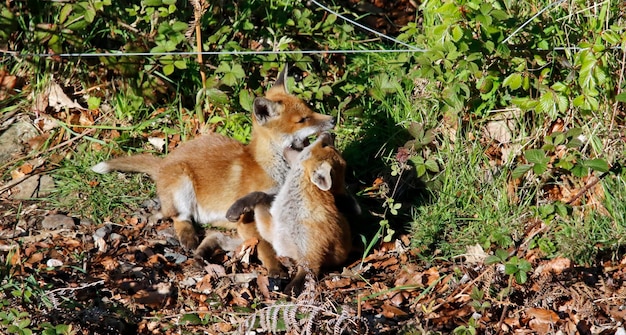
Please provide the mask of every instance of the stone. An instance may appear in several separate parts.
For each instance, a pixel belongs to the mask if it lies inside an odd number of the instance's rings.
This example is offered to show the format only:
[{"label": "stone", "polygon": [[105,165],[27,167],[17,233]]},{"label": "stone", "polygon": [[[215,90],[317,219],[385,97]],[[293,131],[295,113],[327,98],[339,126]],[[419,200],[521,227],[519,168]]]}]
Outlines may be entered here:
[{"label": "stone", "polygon": [[35,198],[40,198],[45,197],[51,194],[55,187],[54,181],[52,177],[48,175],[35,175],[29,177],[15,186],[11,190],[11,198],[18,200],[23,200]]},{"label": "stone", "polygon": [[74,219],[65,215],[59,214],[52,214],[45,217],[41,223],[42,228],[45,230],[73,229],[75,228]]},{"label": "stone", "polygon": [[13,159],[15,155],[21,152],[24,147],[24,143],[38,135],[36,128],[31,123],[23,121],[19,121],[12,125],[0,135],[0,165],[3,165]]}]

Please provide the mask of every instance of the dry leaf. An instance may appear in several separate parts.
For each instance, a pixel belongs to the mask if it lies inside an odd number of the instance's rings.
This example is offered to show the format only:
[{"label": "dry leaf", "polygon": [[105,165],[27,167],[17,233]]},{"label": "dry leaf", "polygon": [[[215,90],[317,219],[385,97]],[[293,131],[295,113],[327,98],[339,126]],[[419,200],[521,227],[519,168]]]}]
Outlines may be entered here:
[{"label": "dry leaf", "polygon": [[534,272],[535,275],[541,275],[546,273],[555,274],[557,275],[570,268],[571,268],[571,260],[565,258],[559,257],[549,261],[545,261],[538,265]]},{"label": "dry leaf", "polygon": [[466,246],[466,252],[463,256],[465,257],[465,262],[471,264],[483,264],[485,259],[489,256],[479,244],[476,244],[472,246]]},{"label": "dry leaf", "polygon": [[540,322],[549,323],[554,323],[560,320],[560,319],[557,313],[551,310],[540,308],[529,308],[525,311],[528,316],[533,318]]},{"label": "dry leaf", "polygon": [[387,304],[384,304],[380,307],[382,307],[382,314],[387,318],[401,317],[404,316],[409,315],[401,309]]}]

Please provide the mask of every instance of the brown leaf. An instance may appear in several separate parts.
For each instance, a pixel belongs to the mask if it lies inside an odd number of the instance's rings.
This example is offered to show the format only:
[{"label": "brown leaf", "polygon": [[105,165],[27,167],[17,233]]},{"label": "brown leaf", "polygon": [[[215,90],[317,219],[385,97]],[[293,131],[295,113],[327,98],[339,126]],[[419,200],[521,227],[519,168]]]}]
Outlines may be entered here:
[{"label": "brown leaf", "polygon": [[530,317],[531,317],[540,322],[549,323],[554,323],[560,320],[560,319],[557,313],[551,310],[539,308],[529,308],[524,312]]},{"label": "brown leaf", "polygon": [[351,279],[346,277],[334,277],[334,278],[326,280],[324,282],[328,289],[333,289],[349,287],[352,283]]},{"label": "brown leaf", "polygon": [[166,304],[170,297],[174,295],[174,291],[171,284],[162,282],[152,286],[146,289],[140,290],[135,294],[133,296],[135,302],[157,308],[161,307]]},{"label": "brown leaf", "polygon": [[571,268],[571,260],[562,257],[558,257],[549,261],[545,261],[538,265],[534,272],[535,275],[549,274],[553,274],[557,275],[570,268]]},{"label": "brown leaf", "polygon": [[409,315],[401,309],[394,306],[388,305],[390,304],[384,304],[380,307],[382,307],[382,314],[387,318],[401,317],[404,316]]}]

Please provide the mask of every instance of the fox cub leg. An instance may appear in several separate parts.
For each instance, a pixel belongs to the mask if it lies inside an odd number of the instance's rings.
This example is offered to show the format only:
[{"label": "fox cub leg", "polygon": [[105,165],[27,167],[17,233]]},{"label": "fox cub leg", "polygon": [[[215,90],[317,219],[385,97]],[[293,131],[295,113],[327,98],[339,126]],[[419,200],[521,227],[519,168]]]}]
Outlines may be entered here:
[{"label": "fox cub leg", "polygon": [[[257,238],[259,242],[257,246],[257,256],[267,270],[270,277],[286,277],[286,273],[277,257],[275,250],[269,242],[263,239],[257,228],[257,224],[268,223],[267,219],[269,216],[269,207],[275,196],[260,192],[252,192],[236,201],[229,209],[226,215],[227,219],[232,222],[238,222],[237,229],[239,236],[243,239]],[[268,213],[263,216],[263,212]]]},{"label": "fox cub leg", "polygon": [[181,244],[188,250],[195,250],[199,243],[199,238],[195,228],[193,224],[189,221],[185,220],[180,220],[174,217],[173,223],[176,234]]}]

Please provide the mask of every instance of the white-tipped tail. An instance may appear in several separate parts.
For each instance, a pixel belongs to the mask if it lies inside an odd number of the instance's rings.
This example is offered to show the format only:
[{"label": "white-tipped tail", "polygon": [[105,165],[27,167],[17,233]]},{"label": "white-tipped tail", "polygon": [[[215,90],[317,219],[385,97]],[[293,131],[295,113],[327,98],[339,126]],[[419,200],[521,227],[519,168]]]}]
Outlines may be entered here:
[{"label": "white-tipped tail", "polygon": [[91,168],[94,172],[98,173],[103,174],[110,172],[111,170],[109,166],[106,162],[102,162],[95,165]]}]

